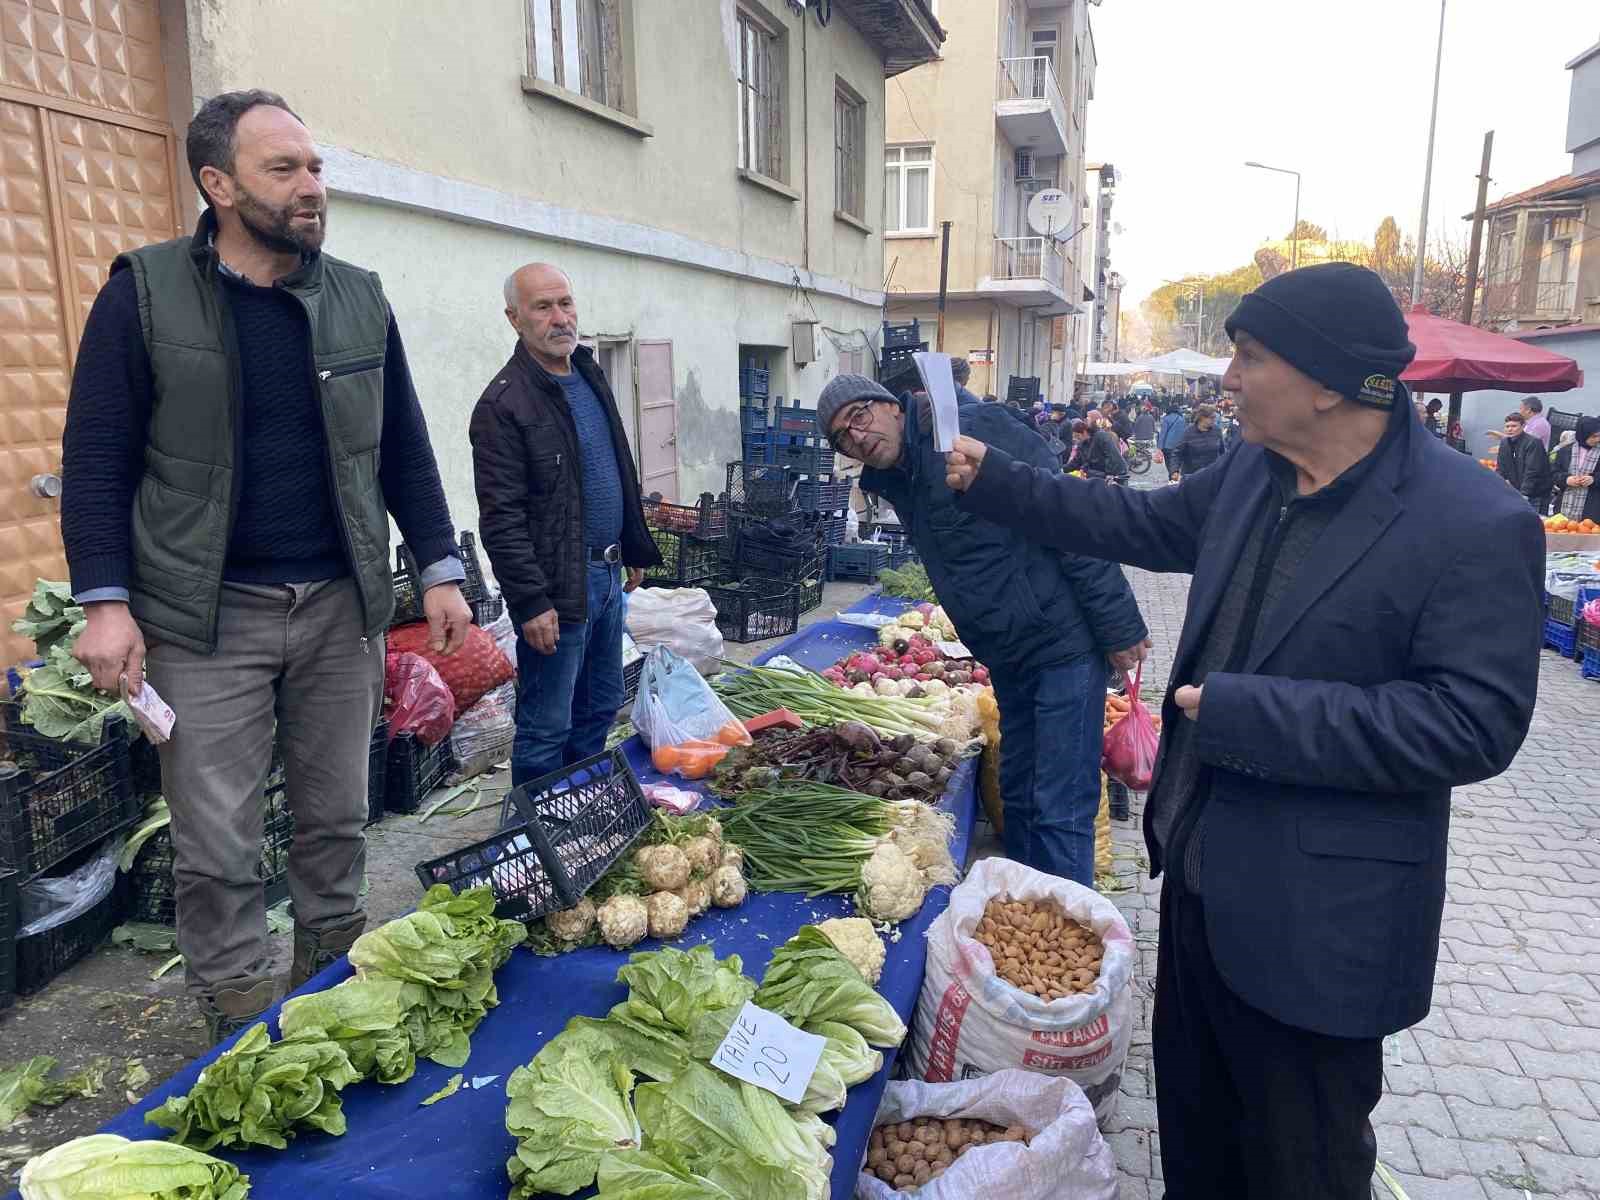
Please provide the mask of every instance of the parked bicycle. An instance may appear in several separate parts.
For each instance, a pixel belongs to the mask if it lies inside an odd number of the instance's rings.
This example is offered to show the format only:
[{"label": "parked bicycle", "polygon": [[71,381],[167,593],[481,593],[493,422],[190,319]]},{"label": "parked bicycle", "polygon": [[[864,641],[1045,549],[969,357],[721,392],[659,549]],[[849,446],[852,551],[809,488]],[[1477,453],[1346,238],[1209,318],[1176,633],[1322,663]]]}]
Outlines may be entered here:
[{"label": "parked bicycle", "polygon": [[1148,472],[1153,462],[1154,440],[1132,439],[1127,444],[1124,455],[1129,471],[1135,475],[1142,475]]}]

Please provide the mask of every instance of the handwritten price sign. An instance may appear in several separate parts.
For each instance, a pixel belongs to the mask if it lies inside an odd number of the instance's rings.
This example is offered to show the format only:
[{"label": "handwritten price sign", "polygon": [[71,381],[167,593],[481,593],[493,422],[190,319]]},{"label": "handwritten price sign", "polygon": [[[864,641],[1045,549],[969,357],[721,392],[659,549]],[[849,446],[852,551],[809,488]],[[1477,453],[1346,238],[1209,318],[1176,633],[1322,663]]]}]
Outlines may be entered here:
[{"label": "handwritten price sign", "polygon": [[711,1059],[712,1065],[734,1077],[769,1091],[792,1104],[803,1099],[825,1046],[826,1038],[800,1030],[776,1014],[747,1001],[729,1032]]}]

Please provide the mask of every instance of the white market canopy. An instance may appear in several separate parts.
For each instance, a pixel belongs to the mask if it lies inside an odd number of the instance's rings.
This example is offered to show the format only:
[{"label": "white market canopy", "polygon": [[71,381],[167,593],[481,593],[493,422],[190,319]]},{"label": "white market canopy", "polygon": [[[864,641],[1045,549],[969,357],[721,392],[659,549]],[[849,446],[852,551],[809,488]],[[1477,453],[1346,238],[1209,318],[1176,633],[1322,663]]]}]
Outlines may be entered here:
[{"label": "white market canopy", "polygon": [[1226,372],[1231,359],[1206,356],[1192,349],[1180,348],[1138,364],[1143,369],[1155,373],[1192,375],[1223,376]]},{"label": "white market canopy", "polygon": [[1146,372],[1150,369],[1138,363],[1110,362],[1088,362],[1083,365],[1080,373],[1087,376],[1104,376],[1113,377],[1133,375]]}]

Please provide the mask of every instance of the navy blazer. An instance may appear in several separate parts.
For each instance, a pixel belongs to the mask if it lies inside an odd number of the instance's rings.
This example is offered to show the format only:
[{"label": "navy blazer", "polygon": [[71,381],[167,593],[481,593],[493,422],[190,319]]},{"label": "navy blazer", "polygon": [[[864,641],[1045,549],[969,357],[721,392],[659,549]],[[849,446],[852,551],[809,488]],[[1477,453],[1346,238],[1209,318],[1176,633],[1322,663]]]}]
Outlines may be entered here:
[{"label": "navy blazer", "polygon": [[[1292,1026],[1345,1037],[1378,1037],[1416,1023],[1429,1011],[1445,885],[1450,789],[1503,772],[1523,742],[1534,708],[1542,632],[1544,541],[1539,518],[1502,481],[1422,430],[1405,402],[1394,416],[1400,428],[1314,547],[1269,615],[1241,672],[1208,675],[1199,709],[1198,752],[1211,769],[1201,887],[1211,951],[1223,979],[1247,1003]],[[1183,718],[1170,693],[1190,680],[1196,658],[1253,523],[1261,520],[1271,485],[1265,450],[1246,444],[1174,487],[1140,491],[1036,471],[991,448],[961,505],[1056,547],[1160,571],[1194,574],[1163,710],[1165,729]],[[1161,871],[1146,808],[1146,836],[1153,874]]]}]

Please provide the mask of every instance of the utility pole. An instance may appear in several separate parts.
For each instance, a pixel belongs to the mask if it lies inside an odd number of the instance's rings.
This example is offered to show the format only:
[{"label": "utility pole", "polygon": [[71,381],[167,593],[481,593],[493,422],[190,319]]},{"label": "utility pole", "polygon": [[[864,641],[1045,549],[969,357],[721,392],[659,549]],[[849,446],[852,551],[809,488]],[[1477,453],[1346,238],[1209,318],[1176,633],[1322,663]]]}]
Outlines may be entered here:
[{"label": "utility pole", "polygon": [[951,220],[941,221],[942,232],[940,272],[937,317],[937,325],[935,350],[942,353],[944,349],[948,272],[948,261]]},{"label": "utility pole", "polygon": [[1439,30],[1436,52],[1436,62],[1428,140],[1425,175],[1413,278],[1411,301],[1414,306],[1421,302],[1427,233],[1427,227],[1439,92],[1446,4],[1447,0],[1441,0]]},{"label": "utility pole", "polygon": [[[1473,216],[1460,317],[1462,323],[1470,326],[1472,322],[1476,289],[1480,264],[1480,252],[1487,197],[1494,131],[1485,132],[1476,203]],[[1449,399],[1446,435],[1459,424],[1462,395],[1461,391],[1451,391]]]}]

